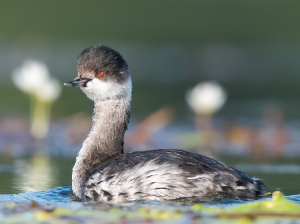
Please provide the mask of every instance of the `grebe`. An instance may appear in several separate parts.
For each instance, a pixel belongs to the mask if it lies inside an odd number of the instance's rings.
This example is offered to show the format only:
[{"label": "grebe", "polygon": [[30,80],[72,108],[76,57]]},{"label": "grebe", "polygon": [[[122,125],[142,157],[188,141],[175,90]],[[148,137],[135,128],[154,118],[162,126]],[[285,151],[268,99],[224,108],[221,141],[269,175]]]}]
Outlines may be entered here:
[{"label": "grebe", "polygon": [[260,195],[265,193],[265,186],[259,179],[251,177],[236,169],[203,155],[192,153],[181,150],[168,150],[162,149],[127,153],[123,152],[124,136],[130,117],[132,83],[127,63],[118,52],[106,46],[101,45],[88,47],[81,52],[77,59],[77,66],[78,76],[73,80],[63,84],[67,86],[79,87],[95,104],[92,129],[77,156],[72,175],[72,189],[75,195],[85,201],[93,200],[116,203],[137,200],[168,200],[184,198],[193,198],[203,202],[212,201],[228,198],[244,200],[249,199],[257,199]]}]

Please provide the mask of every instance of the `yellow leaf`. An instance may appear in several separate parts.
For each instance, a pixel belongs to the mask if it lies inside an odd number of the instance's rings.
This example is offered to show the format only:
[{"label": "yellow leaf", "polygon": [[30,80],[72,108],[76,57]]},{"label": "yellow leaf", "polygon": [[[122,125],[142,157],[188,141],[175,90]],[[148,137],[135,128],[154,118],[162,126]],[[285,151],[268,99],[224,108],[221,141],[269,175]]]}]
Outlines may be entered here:
[{"label": "yellow leaf", "polygon": [[38,221],[42,221],[53,220],[57,218],[53,215],[53,213],[48,212],[44,210],[43,210],[41,211],[40,211],[34,214],[34,216]]}]

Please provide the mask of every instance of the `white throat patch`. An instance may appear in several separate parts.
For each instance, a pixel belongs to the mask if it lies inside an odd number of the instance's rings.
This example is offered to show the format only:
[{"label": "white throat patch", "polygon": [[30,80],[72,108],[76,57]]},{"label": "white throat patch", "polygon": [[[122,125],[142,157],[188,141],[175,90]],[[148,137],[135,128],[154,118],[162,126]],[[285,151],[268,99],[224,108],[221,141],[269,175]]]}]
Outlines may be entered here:
[{"label": "white throat patch", "polygon": [[89,98],[94,101],[100,100],[104,100],[109,98],[113,98],[118,96],[122,96],[125,98],[130,98],[131,100],[131,96],[132,86],[131,77],[129,76],[127,80],[127,81],[122,84],[115,83],[111,82],[104,82],[99,79],[95,78],[91,81],[87,83],[86,87],[81,87],[81,89],[87,96]]}]

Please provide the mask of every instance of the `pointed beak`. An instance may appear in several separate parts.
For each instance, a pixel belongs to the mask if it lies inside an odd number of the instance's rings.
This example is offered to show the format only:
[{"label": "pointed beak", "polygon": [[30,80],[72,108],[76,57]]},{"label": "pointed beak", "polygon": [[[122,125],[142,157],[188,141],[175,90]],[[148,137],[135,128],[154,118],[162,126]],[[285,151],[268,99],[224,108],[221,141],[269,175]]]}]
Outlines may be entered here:
[{"label": "pointed beak", "polygon": [[86,87],[86,84],[90,81],[92,80],[87,78],[78,79],[80,78],[76,78],[68,82],[65,82],[64,85],[70,87]]}]

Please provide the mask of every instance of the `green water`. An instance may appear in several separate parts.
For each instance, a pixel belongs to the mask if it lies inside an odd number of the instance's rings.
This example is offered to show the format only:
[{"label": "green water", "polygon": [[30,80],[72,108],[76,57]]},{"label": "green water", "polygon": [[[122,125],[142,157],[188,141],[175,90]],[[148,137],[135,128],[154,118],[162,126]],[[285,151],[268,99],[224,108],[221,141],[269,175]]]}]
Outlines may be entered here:
[{"label": "green water", "polygon": [[36,156],[25,158],[14,158],[2,155],[0,158],[0,164],[2,165],[2,169],[0,172],[0,194],[13,194],[25,192],[45,190],[56,187],[61,186],[71,186],[71,180],[72,168],[76,159],[50,158],[42,156]]},{"label": "green water", "polygon": [[[76,159],[60,158],[56,157],[34,156],[26,158],[14,158],[2,155],[0,158],[0,194],[13,194],[27,192],[46,190],[61,186],[71,186],[71,180],[72,168]],[[278,190],[282,192],[286,195],[294,195],[299,194],[300,184],[299,173],[291,172],[284,173],[284,171],[280,172],[262,172],[252,172],[248,170],[241,170],[252,176],[263,179],[268,191],[272,192]],[[275,160],[259,161],[259,162],[251,160],[236,158],[231,158],[219,158],[221,161],[233,166],[237,164],[258,165],[270,164],[274,167],[289,164],[293,164],[297,165],[297,160]]]},{"label": "green water", "polygon": [[[0,160],[0,222],[11,223],[86,223],[87,219],[91,223],[124,223],[124,219],[128,223],[193,223],[200,221],[204,223],[246,223],[241,221],[249,218],[248,213],[252,213],[251,220],[255,219],[255,223],[271,223],[275,221],[286,223],[294,223],[298,215],[300,199],[299,189],[300,183],[297,171],[299,167],[296,159],[290,159],[254,160],[229,157],[219,159],[231,165],[235,164],[248,169],[252,167],[258,173],[246,172],[250,174],[263,179],[269,191],[280,190],[287,195],[293,195],[285,197],[281,196],[264,198],[258,201],[251,200],[245,201],[228,199],[217,202],[197,204],[183,201],[174,202],[143,201],[121,204],[108,204],[100,202],[82,202],[74,201],[71,188],[71,172],[75,159],[60,158],[37,155],[26,158],[14,158],[1,155]],[[208,210],[216,214],[227,211],[234,214],[224,219],[204,212]],[[290,167],[295,169],[286,169],[286,173],[277,167]],[[274,168],[274,173],[269,169],[262,170],[264,166]],[[260,216],[262,212],[268,213],[268,217]],[[279,217],[278,212],[284,217]],[[278,195],[278,191],[272,195]]]}]

